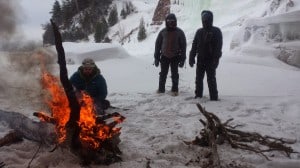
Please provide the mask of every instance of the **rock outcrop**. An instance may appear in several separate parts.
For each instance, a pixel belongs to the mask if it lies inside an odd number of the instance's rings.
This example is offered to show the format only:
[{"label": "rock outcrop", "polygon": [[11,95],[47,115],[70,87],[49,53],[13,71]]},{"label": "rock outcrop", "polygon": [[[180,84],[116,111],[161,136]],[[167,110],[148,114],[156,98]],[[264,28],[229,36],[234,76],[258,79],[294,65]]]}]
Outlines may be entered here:
[{"label": "rock outcrop", "polygon": [[170,7],[171,3],[170,0],[159,0],[159,1],[155,10],[152,20],[152,25],[160,25],[164,22],[166,15],[170,13]]}]

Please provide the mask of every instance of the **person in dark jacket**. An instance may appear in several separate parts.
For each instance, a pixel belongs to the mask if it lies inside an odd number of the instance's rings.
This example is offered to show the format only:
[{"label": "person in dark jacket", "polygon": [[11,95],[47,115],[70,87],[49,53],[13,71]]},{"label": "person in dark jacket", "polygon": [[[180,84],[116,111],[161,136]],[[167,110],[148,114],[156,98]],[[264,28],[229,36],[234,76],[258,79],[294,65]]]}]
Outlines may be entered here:
[{"label": "person in dark jacket", "polygon": [[186,38],[184,33],[181,29],[177,27],[177,20],[176,15],[172,13],[166,16],[165,23],[166,27],[160,31],[157,37],[155,44],[154,60],[154,64],[157,68],[160,62],[161,71],[159,75],[159,87],[157,93],[165,93],[165,85],[168,72],[170,66],[171,70],[172,86],[171,91],[173,96],[178,96],[178,87],[179,79],[178,66],[182,68],[184,65],[186,57]]},{"label": "person in dark jacket", "polygon": [[107,105],[107,100],[105,100],[107,96],[107,86],[105,78],[101,75],[100,69],[98,68],[93,60],[89,58],[87,58],[83,60],[82,64],[75,73],[71,76],[70,81],[77,91],[84,91],[92,97],[98,114],[104,114],[104,111]]},{"label": "person in dark jacket", "polygon": [[192,46],[189,57],[189,63],[192,68],[195,63],[195,58],[197,55],[196,79],[195,98],[201,98],[203,95],[203,80],[206,72],[207,77],[207,81],[209,89],[210,100],[218,100],[218,94],[216,76],[216,70],[218,66],[220,58],[222,54],[222,47],[223,43],[222,34],[221,30],[217,27],[213,26],[213,13],[207,10],[203,10],[201,14],[203,27],[197,30],[193,41]]}]

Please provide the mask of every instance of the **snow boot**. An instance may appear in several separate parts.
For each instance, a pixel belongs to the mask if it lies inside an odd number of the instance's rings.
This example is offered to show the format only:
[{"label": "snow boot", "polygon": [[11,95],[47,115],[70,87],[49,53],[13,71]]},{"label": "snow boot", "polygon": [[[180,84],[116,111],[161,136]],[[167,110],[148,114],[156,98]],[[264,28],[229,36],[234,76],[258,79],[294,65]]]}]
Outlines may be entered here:
[{"label": "snow boot", "polygon": [[178,96],[178,91],[171,91],[171,96]]}]

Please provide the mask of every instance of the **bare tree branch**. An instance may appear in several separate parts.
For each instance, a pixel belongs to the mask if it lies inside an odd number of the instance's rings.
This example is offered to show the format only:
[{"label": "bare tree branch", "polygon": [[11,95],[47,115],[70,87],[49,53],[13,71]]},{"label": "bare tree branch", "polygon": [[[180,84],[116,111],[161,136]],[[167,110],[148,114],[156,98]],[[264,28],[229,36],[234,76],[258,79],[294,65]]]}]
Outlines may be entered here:
[{"label": "bare tree branch", "polygon": [[[196,137],[194,141],[184,143],[189,144],[193,144],[203,146],[208,146],[211,148],[212,152],[211,160],[215,163],[212,164],[213,167],[220,167],[220,161],[217,150],[217,144],[222,144],[226,140],[231,146],[233,148],[246,150],[254,152],[264,157],[268,160],[270,160],[265,153],[273,151],[280,151],[285,153],[288,158],[291,153],[299,153],[294,151],[291,147],[285,145],[288,144],[292,144],[296,142],[295,140],[290,140],[283,138],[277,138],[269,136],[263,136],[256,132],[246,132],[234,129],[239,125],[233,127],[228,124],[234,119],[228,119],[225,123],[221,123],[221,121],[214,113],[208,112],[199,104],[197,104],[199,111],[203,114],[207,121],[200,120],[204,127],[200,132],[201,137]],[[255,146],[254,144],[260,144]]]}]

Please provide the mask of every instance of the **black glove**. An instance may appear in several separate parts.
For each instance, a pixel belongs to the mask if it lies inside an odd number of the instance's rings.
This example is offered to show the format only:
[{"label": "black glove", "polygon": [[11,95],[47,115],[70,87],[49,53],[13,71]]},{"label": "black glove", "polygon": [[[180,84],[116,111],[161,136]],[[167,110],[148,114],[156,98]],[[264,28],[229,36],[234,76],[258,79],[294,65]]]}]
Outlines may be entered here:
[{"label": "black glove", "polygon": [[219,63],[219,59],[214,59],[213,62],[213,66],[212,64],[213,68],[217,69],[216,68],[218,67]]},{"label": "black glove", "polygon": [[159,59],[155,59],[154,64],[157,68],[159,65]]},{"label": "black glove", "polygon": [[178,65],[180,68],[183,68],[184,64],[184,61],[180,61]]},{"label": "black glove", "polygon": [[190,67],[193,67],[195,63],[195,58],[191,58],[190,57],[189,62]]}]

